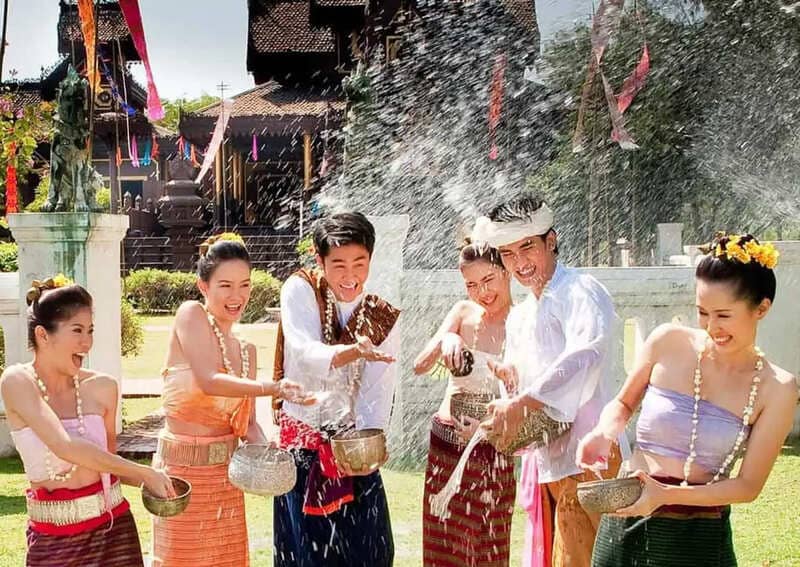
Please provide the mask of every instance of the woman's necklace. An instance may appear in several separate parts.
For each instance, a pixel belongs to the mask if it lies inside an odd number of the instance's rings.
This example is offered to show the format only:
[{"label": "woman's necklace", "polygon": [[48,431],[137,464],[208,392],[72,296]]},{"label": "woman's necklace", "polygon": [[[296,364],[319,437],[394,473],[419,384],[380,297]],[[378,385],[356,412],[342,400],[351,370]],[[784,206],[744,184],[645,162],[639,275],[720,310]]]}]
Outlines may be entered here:
[{"label": "woman's necklace", "polygon": [[[236,376],[231,362],[228,356],[226,343],[224,335],[217,324],[213,315],[206,309],[207,317],[212,330],[217,338],[220,349],[224,367],[226,373],[232,376]],[[239,343],[242,362],[241,378],[249,378],[249,353],[243,341],[237,338]]]},{"label": "woman's necklace", "polygon": [[[70,468],[67,472],[62,474],[56,473],[52,466],[51,460],[52,454],[49,448],[46,448],[45,456],[45,465],[48,478],[52,481],[65,482],[70,479],[78,467],[76,464],[71,464]],[[78,431],[81,436],[85,436],[86,431],[82,407],[82,400],[80,394],[80,384],[77,373],[73,378],[76,400],[76,414],[79,426]],[[45,384],[38,374],[32,363],[31,368],[33,376],[45,402],[49,404],[50,398]]]},{"label": "woman's necklace", "polygon": [[[707,484],[715,483],[723,476],[736,457],[744,440],[746,432],[753,412],[758,390],[758,386],[761,380],[758,374],[763,370],[764,362],[764,353],[756,345],[755,350],[757,357],[754,367],[755,373],[752,380],[748,401],[743,410],[742,424],[731,452],[728,454],[714,476]],[[689,446],[689,452],[683,467],[684,479],[680,486],[687,486],[692,464],[696,458],[696,442],[698,437],[699,411],[699,405],[701,398],[701,388],[703,380],[701,369],[701,363],[705,350],[705,344],[697,356],[697,363],[694,374],[694,404],[692,418],[692,429]]]}]

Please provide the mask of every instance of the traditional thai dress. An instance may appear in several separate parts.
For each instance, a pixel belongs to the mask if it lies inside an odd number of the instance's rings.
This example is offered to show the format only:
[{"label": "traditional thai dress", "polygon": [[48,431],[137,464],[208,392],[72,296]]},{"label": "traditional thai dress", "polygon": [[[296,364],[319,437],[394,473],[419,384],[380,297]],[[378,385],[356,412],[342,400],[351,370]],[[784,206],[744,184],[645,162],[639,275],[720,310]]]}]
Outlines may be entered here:
[{"label": "traditional thai dress", "polygon": [[365,295],[349,303],[337,302],[328,291],[327,282],[319,273],[302,270],[288,279],[281,290],[281,320],[276,351],[276,380],[285,376],[318,394],[318,404],[303,406],[284,402],[279,414],[282,447],[292,450],[297,468],[297,482],[292,491],[274,500],[274,566],[294,567],[388,567],[393,563],[394,549],[388,507],[380,472],[376,471],[367,476],[341,477],[335,463],[329,441],[331,435],[343,429],[386,429],[390,415],[396,378],[395,364],[359,360],[339,368],[331,368],[336,344],[355,344],[357,334],[367,335],[384,352],[397,356],[400,336],[395,326],[399,311],[374,295]]},{"label": "traditional thai dress", "polygon": [[495,356],[479,351],[473,351],[473,370],[469,375],[461,377],[451,376],[442,408],[432,421],[423,500],[423,564],[431,567],[462,566],[479,567],[506,566],[509,562],[511,523],[516,489],[513,459],[498,452],[486,440],[478,444],[469,457],[459,490],[450,501],[448,507],[449,516],[444,521],[431,512],[430,497],[443,489],[454,470],[465,448],[465,443],[459,439],[450,417],[449,402],[451,395],[457,392],[498,393],[498,383],[487,363]]},{"label": "traditional thai dress", "polygon": [[[733,547],[729,505],[708,507],[670,505],[661,507],[647,518],[635,517],[622,518],[602,516],[591,565],[599,567],[646,565],[654,567],[728,567],[737,565]],[[658,387],[651,384],[645,393],[637,426],[637,449],[656,455],[681,460],[687,459],[691,435],[694,400],[693,396]],[[742,427],[742,418],[706,400],[700,400],[698,411],[697,436],[695,446],[695,464],[710,474],[718,471],[730,452]],[[654,477],[667,484],[680,484],[682,479]],[[744,429],[747,439],[751,431],[749,426]]]},{"label": "traditional thai dress", "polygon": [[170,432],[167,425],[159,434],[158,447],[153,460],[154,466],[165,466],[167,473],[188,480],[192,486],[191,499],[185,511],[177,516],[153,518],[153,566],[174,567],[197,567],[201,565],[213,565],[217,567],[243,567],[249,564],[248,542],[243,493],[229,482],[227,472],[228,465],[241,437],[246,435],[252,407],[252,399],[211,396],[205,394],[197,384],[189,364],[166,369],[164,376],[163,406],[166,417],[184,422],[217,429],[231,429],[231,434],[211,437],[180,435]]},{"label": "traditional thai dress", "polygon": [[[589,566],[599,517],[584,511],[577,502],[577,483],[590,479],[575,463],[578,442],[597,424],[602,408],[610,399],[614,386],[610,365],[613,352],[612,340],[615,318],[613,304],[607,290],[592,276],[560,265],[538,299],[533,293],[512,309],[507,320],[506,361],[514,364],[518,370],[521,391],[544,404],[543,410],[554,420],[573,423],[570,431],[547,446],[523,454],[524,485],[519,488],[529,517],[524,564],[581,567]],[[625,437],[620,435],[618,452],[616,448],[604,477],[615,477],[621,458],[627,458],[629,450]]]},{"label": "traditional thai dress", "polygon": [[[26,494],[28,514],[26,565],[30,567],[72,567],[87,566],[132,567],[144,565],[137,529],[128,503],[123,496],[119,480],[107,473],[101,473],[101,481],[77,489],[59,488],[51,491],[44,488],[29,489]],[[50,451],[31,428],[27,427],[10,433],[23,462],[27,478],[32,482],[43,482],[49,479],[45,457]],[[62,425],[70,436],[87,440],[107,450],[107,434],[102,416],[87,413],[84,417],[85,431],[82,435],[78,433],[79,419],[61,419]],[[50,466],[59,474],[69,471],[72,465],[50,454]]]}]

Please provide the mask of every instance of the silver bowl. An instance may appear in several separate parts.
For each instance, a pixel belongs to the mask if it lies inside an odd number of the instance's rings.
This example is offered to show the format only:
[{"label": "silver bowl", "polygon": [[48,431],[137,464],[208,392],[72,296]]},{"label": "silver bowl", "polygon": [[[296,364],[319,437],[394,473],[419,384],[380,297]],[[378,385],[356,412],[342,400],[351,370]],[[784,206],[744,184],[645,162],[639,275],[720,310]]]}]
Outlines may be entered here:
[{"label": "silver bowl", "polygon": [[374,468],[386,458],[386,437],[381,429],[365,429],[363,430],[350,430],[336,434],[331,439],[331,445],[337,464],[347,464],[354,472]]},{"label": "silver bowl", "polygon": [[468,416],[474,419],[481,421],[487,416],[489,403],[495,400],[496,396],[491,393],[465,392],[457,392],[452,394],[450,401],[450,414],[455,421],[462,422],[463,416]]},{"label": "silver bowl", "polygon": [[497,450],[509,456],[524,448],[537,448],[547,446],[568,432],[572,424],[568,422],[561,422],[553,419],[542,410],[537,410],[529,413],[526,417],[517,435],[508,445],[502,446],[492,443]]},{"label": "silver bowl", "polygon": [[228,466],[228,477],[231,483],[242,491],[249,493],[268,496],[279,496],[292,490],[296,482],[296,468],[293,456],[287,451],[266,445],[248,444],[240,447],[235,451]]},{"label": "silver bowl", "polygon": [[190,482],[178,477],[170,476],[174,490],[177,496],[174,498],[160,498],[154,495],[145,487],[142,490],[142,500],[145,508],[152,514],[161,517],[169,517],[177,515],[183,512],[189,504],[192,488]]},{"label": "silver bowl", "polygon": [[641,481],[635,477],[622,478],[585,482],[577,484],[577,496],[580,504],[586,511],[594,513],[612,513],[635,503],[641,495],[642,491]]}]

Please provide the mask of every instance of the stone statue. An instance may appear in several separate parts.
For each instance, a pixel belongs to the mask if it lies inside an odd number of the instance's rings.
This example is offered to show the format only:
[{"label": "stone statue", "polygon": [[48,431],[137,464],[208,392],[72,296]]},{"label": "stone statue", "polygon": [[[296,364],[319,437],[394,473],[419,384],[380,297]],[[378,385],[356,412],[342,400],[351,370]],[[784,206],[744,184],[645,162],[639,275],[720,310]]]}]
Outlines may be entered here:
[{"label": "stone statue", "polygon": [[102,177],[92,166],[89,152],[88,81],[78,75],[74,68],[70,65],[66,77],[59,86],[57,101],[57,111],[55,132],[51,148],[50,185],[47,199],[41,211],[72,212],[99,211],[95,196],[98,190],[104,186]]}]

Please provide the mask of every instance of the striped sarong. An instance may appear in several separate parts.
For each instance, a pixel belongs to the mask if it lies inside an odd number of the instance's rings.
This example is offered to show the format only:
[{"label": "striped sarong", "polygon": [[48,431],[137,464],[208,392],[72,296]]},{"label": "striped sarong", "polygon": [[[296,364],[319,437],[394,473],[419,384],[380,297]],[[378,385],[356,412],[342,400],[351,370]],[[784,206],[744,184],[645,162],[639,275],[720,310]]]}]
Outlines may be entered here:
[{"label": "striped sarong", "polygon": [[737,563],[734,553],[730,520],[730,506],[715,508],[701,508],[679,507],[663,508],[648,518],[636,517],[622,518],[603,515],[596,538],[592,560],[592,567],[627,567],[631,566],[666,567],[735,567]]},{"label": "striped sarong", "polygon": [[458,462],[464,448],[463,444],[456,442],[453,427],[440,421],[435,416],[431,432],[423,500],[423,562],[425,566],[437,567],[460,566],[480,567],[507,566],[509,562],[511,523],[516,490],[513,459],[500,454],[487,442],[480,443],[471,454],[463,476],[460,490],[451,500],[448,509],[451,516],[444,522],[430,512],[429,498],[442,490]]},{"label": "striped sarong", "polygon": [[[157,454],[154,458],[154,465],[164,465],[169,475],[181,477],[192,484],[192,492],[189,504],[182,514],[167,518],[153,517],[153,567],[198,567],[204,565],[212,565],[216,567],[247,567],[249,563],[248,540],[243,493],[229,482],[227,472],[228,462],[215,465],[179,465],[161,462]],[[226,441],[227,436],[223,438],[194,438],[197,442]],[[186,437],[171,434],[173,438],[183,439]]]},{"label": "striped sarong", "polygon": [[91,530],[72,535],[48,535],[36,532],[30,526],[27,530],[27,546],[26,567],[142,567],[143,561],[137,529],[131,512],[127,510],[113,519],[113,526],[110,521]]}]

